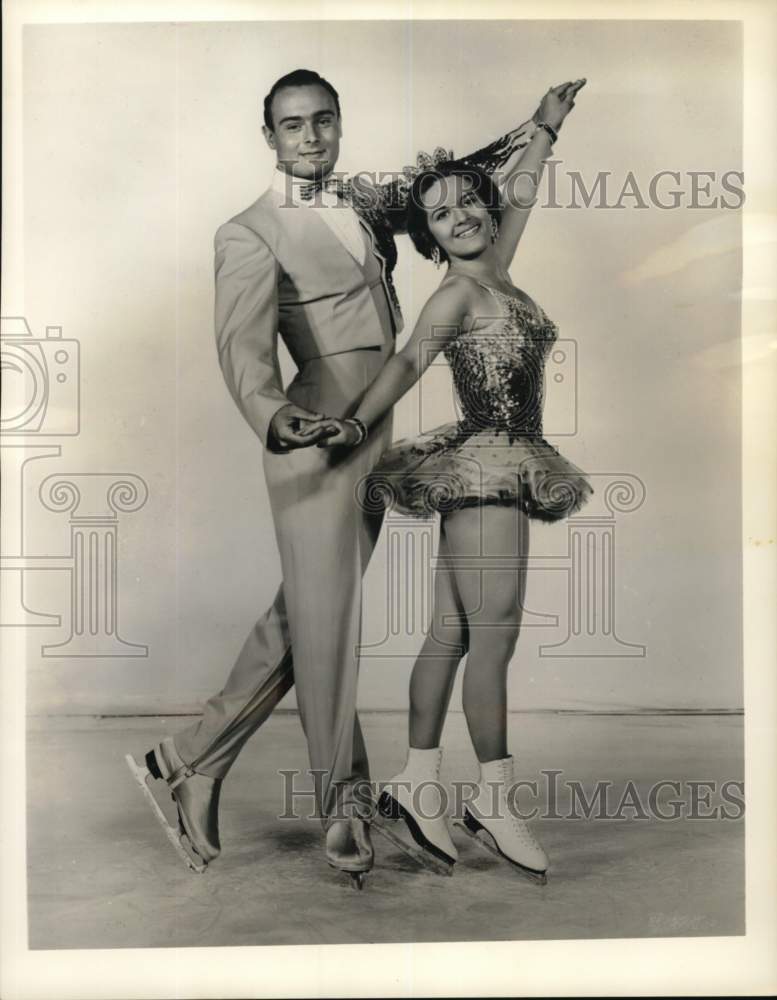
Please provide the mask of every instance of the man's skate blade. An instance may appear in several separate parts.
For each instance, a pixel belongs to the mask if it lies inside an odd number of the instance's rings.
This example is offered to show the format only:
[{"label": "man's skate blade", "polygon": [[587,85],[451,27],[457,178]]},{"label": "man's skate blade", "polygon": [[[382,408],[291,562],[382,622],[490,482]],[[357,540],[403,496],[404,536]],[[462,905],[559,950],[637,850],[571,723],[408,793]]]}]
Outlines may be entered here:
[{"label": "man's skate blade", "polygon": [[378,814],[371,822],[371,827],[397,847],[424,867],[436,874],[450,877],[453,873],[453,865],[435,857],[416,844],[404,840],[392,831],[389,825],[397,821],[384,819]]},{"label": "man's skate blade", "polygon": [[547,884],[547,873],[536,872],[521,865],[510,858],[499,850],[490,834],[482,829],[475,832],[469,829],[463,821],[454,820],[454,825],[460,828],[471,838],[496,857],[509,863],[512,868],[519,874],[533,883],[541,885]]},{"label": "man's skate blade", "polygon": [[348,876],[349,885],[354,889],[359,890],[363,890],[366,881],[366,877],[371,869],[352,869],[345,867],[341,867],[328,861],[328,866],[335,871],[340,872]]},{"label": "man's skate blade", "polygon": [[191,856],[183,845],[180,833],[171,826],[149,787],[147,779],[152,777],[146,765],[139,765],[131,755],[127,753],[125,760],[130,771],[141,790],[156,819],[162,827],[168,839],[178,855],[189,869],[199,874],[204,872],[207,865]]}]

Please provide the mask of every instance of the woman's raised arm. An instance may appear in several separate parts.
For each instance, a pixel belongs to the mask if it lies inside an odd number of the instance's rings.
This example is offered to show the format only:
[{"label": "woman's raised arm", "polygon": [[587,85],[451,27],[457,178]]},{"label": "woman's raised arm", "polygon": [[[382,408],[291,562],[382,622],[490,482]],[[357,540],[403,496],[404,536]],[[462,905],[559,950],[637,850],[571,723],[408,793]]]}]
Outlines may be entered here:
[{"label": "woman's raised arm", "polygon": [[538,128],[529,144],[522,152],[520,158],[505,175],[501,190],[503,205],[502,217],[496,244],[496,252],[507,268],[511,263],[535,202],[544,165],[554,143],[550,132],[558,132],[564,120],[574,106],[574,99],[577,93],[585,84],[585,78],[549,90],[542,99],[536,116],[538,121],[547,125],[550,129]]}]

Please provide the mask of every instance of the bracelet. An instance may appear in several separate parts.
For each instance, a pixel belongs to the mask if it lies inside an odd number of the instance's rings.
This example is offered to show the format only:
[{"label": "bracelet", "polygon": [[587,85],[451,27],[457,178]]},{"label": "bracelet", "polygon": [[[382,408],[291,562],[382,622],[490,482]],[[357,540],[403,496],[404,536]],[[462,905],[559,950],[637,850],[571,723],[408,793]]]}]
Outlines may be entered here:
[{"label": "bracelet", "polygon": [[537,129],[543,129],[549,136],[551,140],[551,144],[554,144],[558,139],[558,132],[549,123],[542,121],[536,123]]},{"label": "bracelet", "polygon": [[347,418],[342,422],[351,424],[355,427],[359,435],[358,439],[354,446],[360,445],[368,438],[368,430],[363,421],[355,417]]}]

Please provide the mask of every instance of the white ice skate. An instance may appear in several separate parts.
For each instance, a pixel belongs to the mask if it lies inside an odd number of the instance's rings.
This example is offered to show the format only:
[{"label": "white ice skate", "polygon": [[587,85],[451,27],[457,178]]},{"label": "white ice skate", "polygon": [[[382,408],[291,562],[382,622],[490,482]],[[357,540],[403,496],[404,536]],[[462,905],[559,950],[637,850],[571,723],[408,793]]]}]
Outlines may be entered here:
[{"label": "white ice skate", "polygon": [[491,853],[506,860],[520,873],[539,884],[546,884],[549,859],[524,820],[513,814],[509,809],[508,792],[514,782],[512,756],[501,760],[482,763],[479,786],[475,798],[465,807],[463,820],[456,820],[455,824]]},{"label": "white ice skate", "polygon": [[[441,748],[419,749],[410,747],[404,770],[389,781],[379,797],[377,814],[373,820],[373,827],[401,850],[435,873],[450,876],[459,853],[451,839],[444,815],[440,815],[445,796],[440,784]],[[412,838],[412,843],[398,835],[393,828],[401,819]]]}]

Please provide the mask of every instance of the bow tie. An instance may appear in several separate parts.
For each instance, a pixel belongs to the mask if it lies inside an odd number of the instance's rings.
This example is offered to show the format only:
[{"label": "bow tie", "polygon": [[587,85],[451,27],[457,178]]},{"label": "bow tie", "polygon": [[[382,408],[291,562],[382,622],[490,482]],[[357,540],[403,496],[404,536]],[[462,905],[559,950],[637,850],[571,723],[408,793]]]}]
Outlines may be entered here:
[{"label": "bow tie", "polygon": [[323,190],[334,194],[342,198],[345,197],[347,186],[342,180],[336,177],[331,176],[326,178],[299,185],[297,191],[300,198],[305,201],[309,201],[313,199],[316,193]]}]

